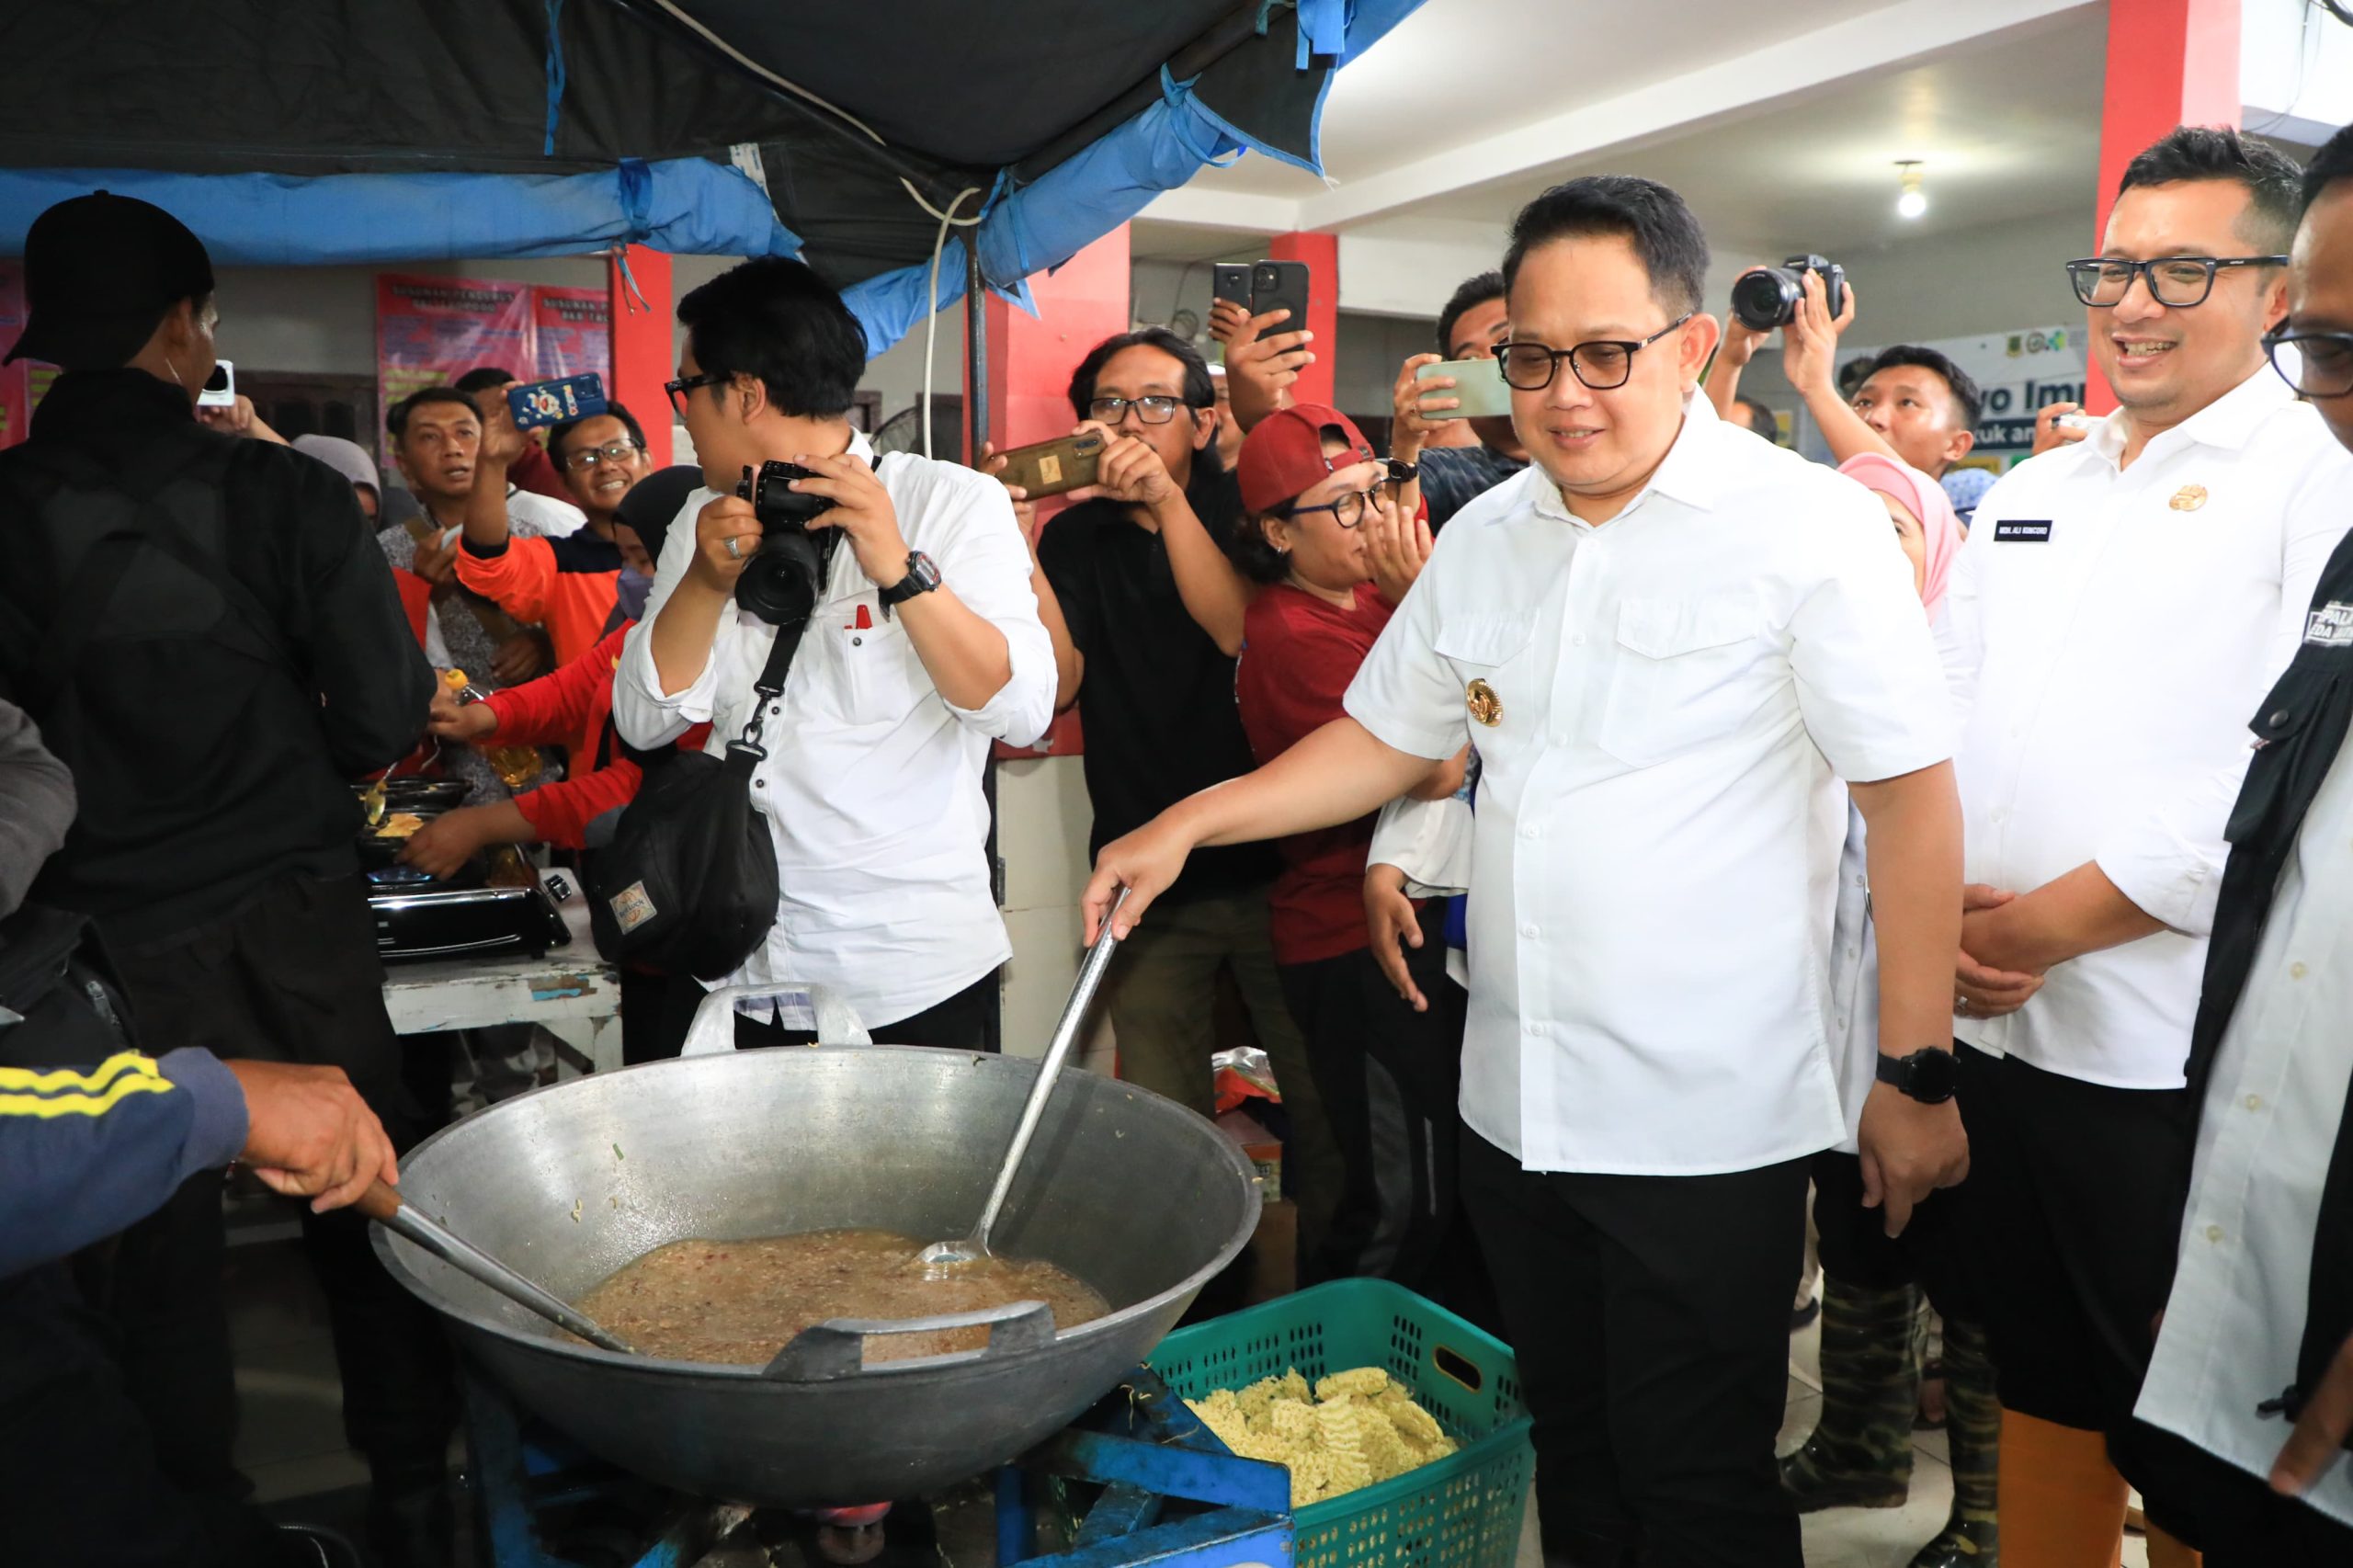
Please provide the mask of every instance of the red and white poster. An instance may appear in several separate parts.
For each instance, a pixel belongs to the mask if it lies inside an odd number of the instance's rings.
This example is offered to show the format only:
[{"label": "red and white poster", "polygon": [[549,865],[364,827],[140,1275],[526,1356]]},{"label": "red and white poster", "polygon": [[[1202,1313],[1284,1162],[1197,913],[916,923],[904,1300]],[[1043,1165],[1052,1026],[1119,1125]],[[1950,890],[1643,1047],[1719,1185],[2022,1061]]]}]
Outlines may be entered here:
[{"label": "red and white poster", "polygon": [[377,278],[379,407],[388,410],[401,399],[424,387],[449,383],[474,368],[495,365],[531,380],[535,335],[533,289],[528,284],[490,280],[383,274]]},{"label": "red and white poster", "polygon": [[541,286],[533,289],[536,379],[551,380],[594,372],[605,379],[610,394],[611,345],[608,296],[603,289]]}]

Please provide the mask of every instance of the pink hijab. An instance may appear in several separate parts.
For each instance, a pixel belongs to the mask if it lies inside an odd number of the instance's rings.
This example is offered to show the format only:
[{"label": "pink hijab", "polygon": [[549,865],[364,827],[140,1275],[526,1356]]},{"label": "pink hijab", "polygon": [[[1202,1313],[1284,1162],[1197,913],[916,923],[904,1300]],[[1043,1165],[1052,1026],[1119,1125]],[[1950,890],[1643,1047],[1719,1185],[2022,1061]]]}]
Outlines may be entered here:
[{"label": "pink hijab", "polygon": [[1838,471],[1873,491],[1893,497],[1922,522],[1926,549],[1926,570],[1922,591],[1923,605],[1931,622],[1935,620],[1946,592],[1952,562],[1963,539],[1958,518],[1948,494],[1937,481],[1882,453],[1863,453],[1847,460]]}]

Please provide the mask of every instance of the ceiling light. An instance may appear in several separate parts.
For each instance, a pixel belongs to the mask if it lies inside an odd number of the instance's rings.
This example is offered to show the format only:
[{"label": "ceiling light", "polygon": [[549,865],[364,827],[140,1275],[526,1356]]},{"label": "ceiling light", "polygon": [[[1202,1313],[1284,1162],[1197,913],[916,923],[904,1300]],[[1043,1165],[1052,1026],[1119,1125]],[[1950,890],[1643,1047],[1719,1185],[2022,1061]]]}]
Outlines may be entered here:
[{"label": "ceiling light", "polygon": [[1920,160],[1901,160],[1896,164],[1901,172],[1901,190],[1895,205],[1897,216],[1906,219],[1918,219],[1927,210],[1927,200],[1922,187],[1922,167]]}]

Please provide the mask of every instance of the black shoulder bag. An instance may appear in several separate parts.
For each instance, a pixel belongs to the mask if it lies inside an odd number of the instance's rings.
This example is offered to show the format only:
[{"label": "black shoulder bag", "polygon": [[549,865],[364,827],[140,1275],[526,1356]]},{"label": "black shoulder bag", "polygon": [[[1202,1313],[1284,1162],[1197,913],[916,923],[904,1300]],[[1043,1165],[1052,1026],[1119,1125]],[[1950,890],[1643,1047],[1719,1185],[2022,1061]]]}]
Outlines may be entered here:
[{"label": "black shoulder bag", "polygon": [[777,621],[777,639],[754,687],[759,698],[749,722],[721,756],[705,752],[683,752],[649,774],[639,794],[620,816],[610,845],[597,853],[588,871],[592,931],[597,949],[608,960],[716,982],[734,971],[764,941],[777,916],[781,889],[768,825],[750,803],[753,774],[767,754],[760,744],[765,716],[779,696],[813,609],[822,571],[815,544],[798,532],[770,537],[762,550],[806,551],[794,612]]}]

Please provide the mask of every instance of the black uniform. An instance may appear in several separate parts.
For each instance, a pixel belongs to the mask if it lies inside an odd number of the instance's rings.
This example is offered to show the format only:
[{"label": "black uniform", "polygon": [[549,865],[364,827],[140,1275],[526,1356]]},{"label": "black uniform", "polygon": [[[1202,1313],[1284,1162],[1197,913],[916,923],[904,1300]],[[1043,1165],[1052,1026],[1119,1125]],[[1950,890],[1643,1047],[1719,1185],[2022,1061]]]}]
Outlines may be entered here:
[{"label": "black uniform", "polygon": [[[140,369],[67,372],[39,407],[28,441],[0,457],[0,692],[28,710],[74,774],[81,802],[74,828],[35,885],[34,899],[94,915],[152,1050],[202,1046],[217,1053],[343,1066],[402,1148],[429,1131],[427,1113],[404,1088],[353,842],[359,814],[347,780],[398,760],[421,732],[433,682],[347,481],[292,449],[202,429],[181,390]],[[147,1415],[165,1472],[188,1489],[233,1493],[234,1385],[221,1283],[222,1236],[218,1178],[201,1176],[117,1242],[105,1311],[124,1345],[127,1384]],[[345,1381],[347,1430],[389,1494],[388,1472],[420,1489],[438,1478],[454,1411],[446,1346],[431,1316],[383,1273],[357,1216],[304,1212],[305,1238],[327,1294]]]}]

